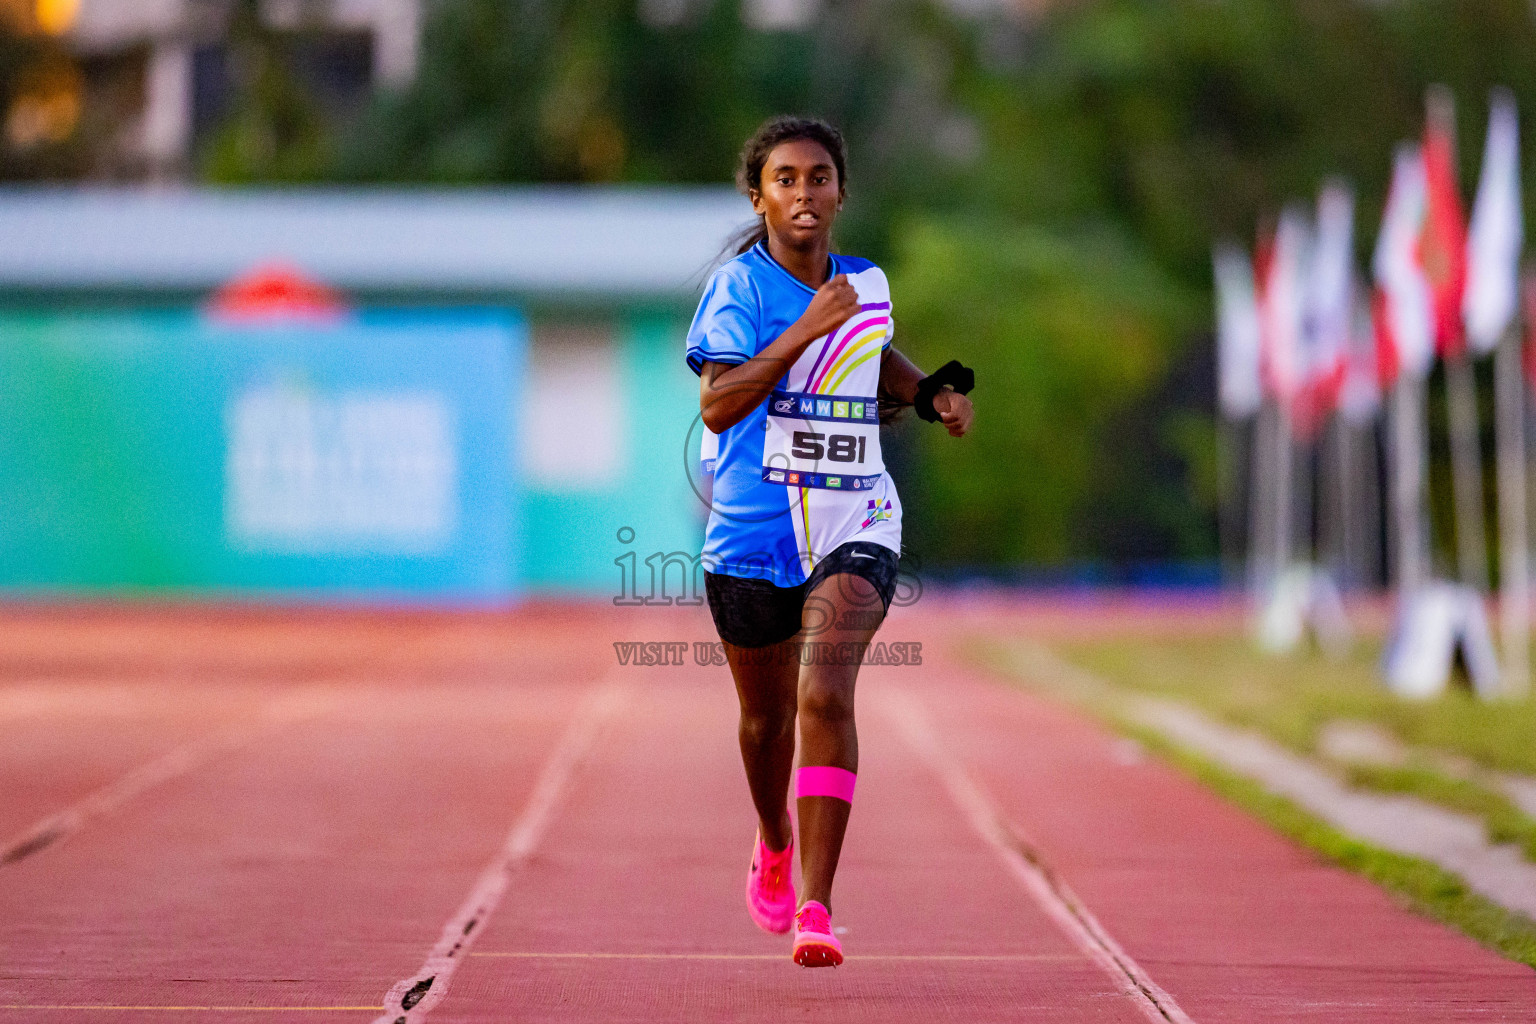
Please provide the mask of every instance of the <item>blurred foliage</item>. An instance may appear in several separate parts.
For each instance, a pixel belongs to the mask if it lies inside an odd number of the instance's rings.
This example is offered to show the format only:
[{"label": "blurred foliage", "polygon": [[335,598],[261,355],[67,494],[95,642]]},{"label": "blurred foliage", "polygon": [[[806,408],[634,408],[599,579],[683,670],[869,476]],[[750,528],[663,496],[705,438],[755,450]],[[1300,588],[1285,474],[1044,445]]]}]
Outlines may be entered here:
[{"label": "blurred foliage", "polygon": [[1359,240],[1362,257],[1374,242],[1394,143],[1420,134],[1425,87],[1443,81],[1459,96],[1463,185],[1470,186],[1480,162],[1489,88],[1510,85],[1528,110],[1536,103],[1536,66],[1528,58],[1536,39],[1536,23],[1526,0],[1409,0],[1388,4],[1306,0],[1188,0],[1171,3],[1108,0],[1072,8],[1045,33],[1048,40],[1028,76],[1035,103],[1081,122],[1075,131],[1093,136],[1089,158],[1056,165],[1056,172],[1086,174],[1097,181],[1093,202],[1113,208],[1170,268],[1192,284],[1205,287],[1212,236],[1252,237],[1256,219],[1290,200],[1311,198],[1323,178],[1336,173],[1354,181],[1362,201]]},{"label": "blurred foliage", "polygon": [[[1461,167],[1468,188],[1479,163],[1488,88],[1508,84],[1528,111],[1536,108],[1536,28],[1528,0],[1077,0],[1034,20],[970,13],[934,0],[825,0],[813,24],[788,32],[751,28],[734,0],[438,0],[425,27],[419,76],[406,90],[384,94],[349,130],[319,139],[307,128],[264,131],[265,147],[245,145],[248,127],[217,136],[203,166],[221,181],[292,177],[298,170],[357,182],[728,182],[739,145],[762,118],[781,111],[823,114],[850,138],[850,205],[838,232],[841,248],[880,260],[892,272],[901,342],[927,366],[958,356],[978,369],[979,426],[968,444],[919,430],[907,523],[915,546],[928,561],[969,564],[1214,557],[1216,497],[1208,251],[1214,236],[1252,237],[1257,221],[1289,200],[1308,200],[1326,176],[1341,173],[1356,184],[1361,261],[1374,243],[1394,143],[1418,135],[1425,86],[1444,81],[1460,96]],[[250,106],[273,126],[286,101],[274,86]]]},{"label": "blurred foliage", "polygon": [[226,41],[233,96],[229,111],[199,149],[198,164],[203,179],[217,183],[290,182],[313,181],[330,175],[334,164],[333,139],[339,129],[329,123],[319,103],[303,87],[291,64],[290,37],[268,27],[260,15],[260,0],[237,0],[232,9]]},{"label": "blurred foliage", "polygon": [[[901,482],[912,494],[907,506],[929,512],[908,518],[911,546],[931,558],[935,552],[961,563],[1009,562],[1060,563],[1088,551],[1125,556],[1134,552],[1106,551],[1092,532],[1104,524],[1082,501],[1112,480],[1111,492],[1123,489],[1126,451],[1107,450],[1103,444],[1118,414],[1155,383],[1165,361],[1169,330],[1179,319],[1181,290],[1130,240],[1108,226],[1068,233],[983,220],[918,219],[899,228],[892,283],[900,344],[919,364],[934,367],[956,354],[980,369],[975,399],[983,411],[972,434],[961,444],[937,429],[919,431],[921,473]],[[1130,450],[1146,454],[1133,440]]]},{"label": "blurred foliage", "polygon": [[348,141],[337,169],[344,178],[381,181],[486,182],[730,182],[739,148],[762,119],[784,111],[812,112],[837,123],[852,141],[850,179],[859,197],[842,226],[843,240],[863,249],[881,245],[893,211],[942,194],[961,207],[956,178],[931,158],[947,117],[961,116],[948,93],[952,67],[973,58],[975,29],[922,3],[829,4],[820,23],[803,32],[762,32],[748,27],[732,2],[692,3],[676,25],[648,25],[636,0],[596,0],[556,3],[539,0],[451,0],[438,6],[424,33],[422,68],[409,90],[384,96]]}]

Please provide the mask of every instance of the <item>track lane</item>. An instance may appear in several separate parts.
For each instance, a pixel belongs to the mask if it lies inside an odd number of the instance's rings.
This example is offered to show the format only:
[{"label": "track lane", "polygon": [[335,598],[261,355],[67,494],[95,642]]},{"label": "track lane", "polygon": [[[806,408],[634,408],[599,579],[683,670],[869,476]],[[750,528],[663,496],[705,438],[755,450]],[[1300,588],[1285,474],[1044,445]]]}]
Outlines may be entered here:
[{"label": "track lane", "polygon": [[119,775],[94,790],[35,821],[8,839],[0,839],[0,869],[63,844],[83,829],[109,818],[137,799],[234,751],[260,742],[277,731],[325,712],[335,703],[336,691],[322,687],[307,687],[280,695],[258,708],[253,716],[185,741]]},{"label": "track lane", "polygon": [[4,798],[0,800],[0,853],[13,847],[43,822],[179,749],[204,744],[213,737],[251,725],[262,717],[264,709],[290,688],[286,686],[234,684],[207,679],[166,681],[156,686],[130,684],[116,679],[89,676],[63,679],[31,678],[0,682],[0,729],[6,740],[0,747],[0,779],[4,779]]},{"label": "track lane", "polygon": [[[497,843],[514,804],[528,793],[574,699],[568,682],[523,683],[351,686],[340,707],[321,718],[293,723],[259,745],[243,749],[166,784],[112,818],[112,828],[88,828],[62,847],[9,866],[0,883],[0,1006],[102,1006],[90,1018],[134,1020],[178,1006],[252,1006],[251,1019],[271,1019],[272,1007],[377,1007],[389,984],[419,965],[424,936],[432,936]],[[38,1009],[0,1009],[0,1020],[31,1020]],[[235,1010],[221,1010],[219,1020],[242,1019]]]},{"label": "track lane", "polygon": [[534,854],[580,766],[613,718],[623,707],[627,693],[618,678],[592,688],[581,701],[556,746],[545,762],[524,806],[500,850],[480,874],[470,892],[444,926],[421,968],[394,984],[386,995],[377,1024],[412,1024],[423,1019],[449,994],[453,977],[487,927],[514,875]]},{"label": "track lane", "polygon": [[735,745],[735,698],[723,669],[637,669],[630,707],[609,743],[595,752],[537,855],[522,870],[446,999],[429,1017],[433,1024],[502,1021],[741,1021],[775,1019],[852,1022],[1060,1020],[1145,1023],[1146,1019],[1014,884],[987,847],[972,835],[931,775],[905,755],[898,737],[871,716],[861,716],[861,786],[839,877],[834,918],[841,928],[850,960],[837,970],[806,971],[790,962],[788,937],[764,935],[748,919],[741,896],[754,822]]},{"label": "track lane", "polygon": [[936,733],[924,705],[909,692],[898,691],[882,695],[881,708],[901,736],[911,754],[933,772],[978,836],[991,847],[1012,877],[1078,950],[1094,961],[1151,1024],[1194,1024],[1182,1008],[1121,946],[1040,852],[1021,837],[1020,831],[970,775],[955,752],[949,749]]}]

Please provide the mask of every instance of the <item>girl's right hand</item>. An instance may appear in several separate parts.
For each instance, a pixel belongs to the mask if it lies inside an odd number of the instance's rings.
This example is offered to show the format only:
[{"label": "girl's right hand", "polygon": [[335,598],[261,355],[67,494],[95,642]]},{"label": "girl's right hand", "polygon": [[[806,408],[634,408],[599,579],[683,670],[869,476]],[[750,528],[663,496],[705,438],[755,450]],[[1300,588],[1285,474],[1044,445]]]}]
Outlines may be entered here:
[{"label": "girl's right hand", "polygon": [[798,322],[810,339],[814,340],[835,330],[861,310],[857,290],[848,280],[846,274],[838,274],[823,284],[818,290]]}]

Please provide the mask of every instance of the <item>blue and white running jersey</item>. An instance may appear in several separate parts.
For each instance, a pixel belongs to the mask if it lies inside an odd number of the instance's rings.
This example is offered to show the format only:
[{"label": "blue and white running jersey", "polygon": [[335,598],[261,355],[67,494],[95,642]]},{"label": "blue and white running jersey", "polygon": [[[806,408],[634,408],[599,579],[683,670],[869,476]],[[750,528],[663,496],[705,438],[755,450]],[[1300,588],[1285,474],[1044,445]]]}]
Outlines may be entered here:
[{"label": "blue and white running jersey", "polygon": [[[858,293],[862,310],[830,334],[812,342],[761,405],[718,437],[711,508],[702,559],[709,572],[768,580],[781,587],[802,583],[819,560],[849,540],[869,541],[900,552],[901,508],[894,484],[885,469],[880,449],[877,393],[883,351],[890,346],[892,328],[889,285],[882,270],[865,259],[833,255],[833,274],[846,274]],[[755,356],[787,330],[808,307],[815,291],[775,262],[762,242],[714,271],[687,336],[687,362],[697,374],[706,360],[737,365]]]}]

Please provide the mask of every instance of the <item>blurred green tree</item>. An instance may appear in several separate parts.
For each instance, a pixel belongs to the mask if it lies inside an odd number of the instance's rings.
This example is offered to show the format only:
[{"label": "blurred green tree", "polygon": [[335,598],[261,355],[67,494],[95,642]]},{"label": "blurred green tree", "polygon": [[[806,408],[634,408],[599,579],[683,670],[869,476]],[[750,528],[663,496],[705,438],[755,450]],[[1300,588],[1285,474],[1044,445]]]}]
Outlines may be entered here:
[{"label": "blurred green tree", "polygon": [[739,46],[748,34],[727,4],[713,5],[698,18],[664,29],[647,27],[639,18],[639,5],[627,0],[596,0],[586,3],[549,3],[532,0],[455,0],[439,5],[425,28],[420,74],[407,90],[384,96],[349,141],[339,166],[342,175],[369,180],[472,182],[518,181],[719,180],[730,174],[731,149],[726,143],[770,96],[746,86]]},{"label": "blurred green tree", "polygon": [[[933,366],[957,354],[978,369],[977,402],[983,411],[973,434],[961,444],[936,429],[917,432],[921,471],[901,481],[917,514],[908,519],[911,544],[931,560],[976,565],[999,562],[1057,564],[1087,557],[1202,556],[1207,550],[1176,537],[1149,552],[1108,548],[1090,499],[1135,487],[1134,501],[1146,507],[1167,491],[1167,483],[1125,476],[1127,456],[1145,452],[1144,444],[1108,445],[1117,418],[1159,382],[1188,305],[1183,290],[1119,230],[1101,225],[1067,232],[972,218],[915,219],[899,229],[893,289],[899,343],[923,365]],[[1189,515],[1182,494],[1172,510],[1135,513],[1122,502],[1116,511],[1167,539]]]},{"label": "blurred green tree", "polygon": [[303,87],[292,66],[288,35],[271,29],[262,16],[260,0],[239,0],[232,6],[226,39],[232,98],[223,120],[198,147],[197,160],[202,178],[218,183],[289,182],[314,181],[328,176],[335,161],[334,140],[340,128],[329,121],[317,100]]},{"label": "blurred green tree", "polygon": [[953,68],[969,59],[975,29],[914,0],[878,4],[828,3],[820,20],[799,30],[759,31],[746,24],[734,2],[681,4],[674,20],[654,24],[643,17],[647,5],[628,0],[552,3],[539,0],[453,0],[437,5],[424,33],[420,74],[408,89],[383,96],[346,143],[336,172],[351,180],[466,182],[555,181],[728,182],[741,144],[762,119],[782,111],[819,114],[839,125],[852,142],[850,181],[860,201],[846,227],[844,239],[879,245],[894,205],[939,194],[944,162],[932,141],[945,120],[959,114],[949,94]]}]

